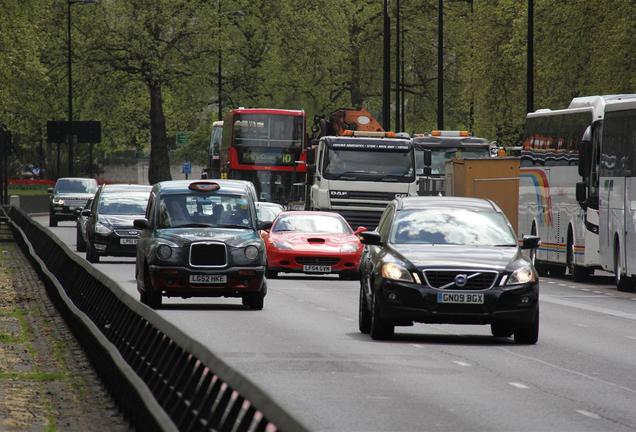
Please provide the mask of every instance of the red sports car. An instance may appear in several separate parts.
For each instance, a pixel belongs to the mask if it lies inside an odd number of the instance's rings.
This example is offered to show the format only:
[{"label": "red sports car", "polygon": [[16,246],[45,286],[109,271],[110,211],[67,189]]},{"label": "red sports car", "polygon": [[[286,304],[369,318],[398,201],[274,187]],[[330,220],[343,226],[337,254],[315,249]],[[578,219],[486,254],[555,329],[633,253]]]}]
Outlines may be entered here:
[{"label": "red sports car", "polygon": [[346,221],[337,213],[305,211],[282,212],[273,223],[271,230],[263,235],[267,252],[267,277],[274,278],[281,272],[290,272],[316,274],[338,273],[342,279],[358,279],[360,258],[363,246],[356,235],[367,230],[361,226],[354,232]]}]

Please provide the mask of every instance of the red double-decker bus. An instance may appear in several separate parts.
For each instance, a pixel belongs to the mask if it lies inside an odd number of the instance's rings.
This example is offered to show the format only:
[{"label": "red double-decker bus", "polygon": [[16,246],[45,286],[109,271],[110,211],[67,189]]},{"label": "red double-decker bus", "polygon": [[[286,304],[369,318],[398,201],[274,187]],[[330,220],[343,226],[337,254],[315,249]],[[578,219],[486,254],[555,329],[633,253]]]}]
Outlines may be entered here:
[{"label": "red double-decker bus", "polygon": [[232,109],[224,116],[223,132],[220,156],[221,177],[225,178],[251,181],[255,186],[260,200],[288,204],[303,201],[303,196],[306,167],[306,158],[305,145],[306,141],[305,112],[301,110],[246,108]]}]

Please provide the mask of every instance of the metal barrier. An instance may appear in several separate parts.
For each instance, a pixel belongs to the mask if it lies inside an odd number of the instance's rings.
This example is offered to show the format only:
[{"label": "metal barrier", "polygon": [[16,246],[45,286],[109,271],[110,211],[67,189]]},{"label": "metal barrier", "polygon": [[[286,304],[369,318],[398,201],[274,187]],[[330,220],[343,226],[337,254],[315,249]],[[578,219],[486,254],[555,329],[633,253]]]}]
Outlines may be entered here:
[{"label": "metal barrier", "polygon": [[41,273],[49,283],[49,293],[54,299],[78,336],[99,373],[124,412],[139,430],[225,431],[303,431],[307,429],[288,414],[260,389],[202,345],[127,294],[114,282],[75,254],[61,241],[18,209],[11,207],[8,214],[14,230]]}]

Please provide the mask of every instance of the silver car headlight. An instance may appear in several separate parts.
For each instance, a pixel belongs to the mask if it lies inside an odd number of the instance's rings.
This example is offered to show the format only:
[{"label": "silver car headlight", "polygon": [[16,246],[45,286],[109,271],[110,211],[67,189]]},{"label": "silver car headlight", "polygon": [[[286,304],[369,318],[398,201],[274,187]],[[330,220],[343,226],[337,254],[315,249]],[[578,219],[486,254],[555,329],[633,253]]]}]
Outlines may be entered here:
[{"label": "silver car headlight", "polygon": [[529,266],[525,266],[527,267],[522,267],[514,271],[510,276],[507,281],[507,285],[511,285],[531,283],[536,281],[537,277],[535,271]]},{"label": "silver car headlight", "polygon": [[95,226],[95,232],[102,235],[108,235],[112,233],[112,229],[109,227],[103,224],[98,222]]}]

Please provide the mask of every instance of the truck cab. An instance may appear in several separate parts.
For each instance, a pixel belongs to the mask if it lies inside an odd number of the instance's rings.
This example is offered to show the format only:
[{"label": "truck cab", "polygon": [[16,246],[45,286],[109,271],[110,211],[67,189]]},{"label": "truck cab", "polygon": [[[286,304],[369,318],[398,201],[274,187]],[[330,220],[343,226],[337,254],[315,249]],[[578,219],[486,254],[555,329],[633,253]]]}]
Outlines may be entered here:
[{"label": "truck cab", "polygon": [[308,205],[309,209],[336,212],[342,215],[353,228],[364,226],[370,229],[375,228],[386,205],[396,197],[417,195],[417,186],[413,148],[409,138],[399,137],[393,132],[349,132],[346,136],[329,136],[321,138],[315,150],[315,162],[307,183],[311,185]]}]

